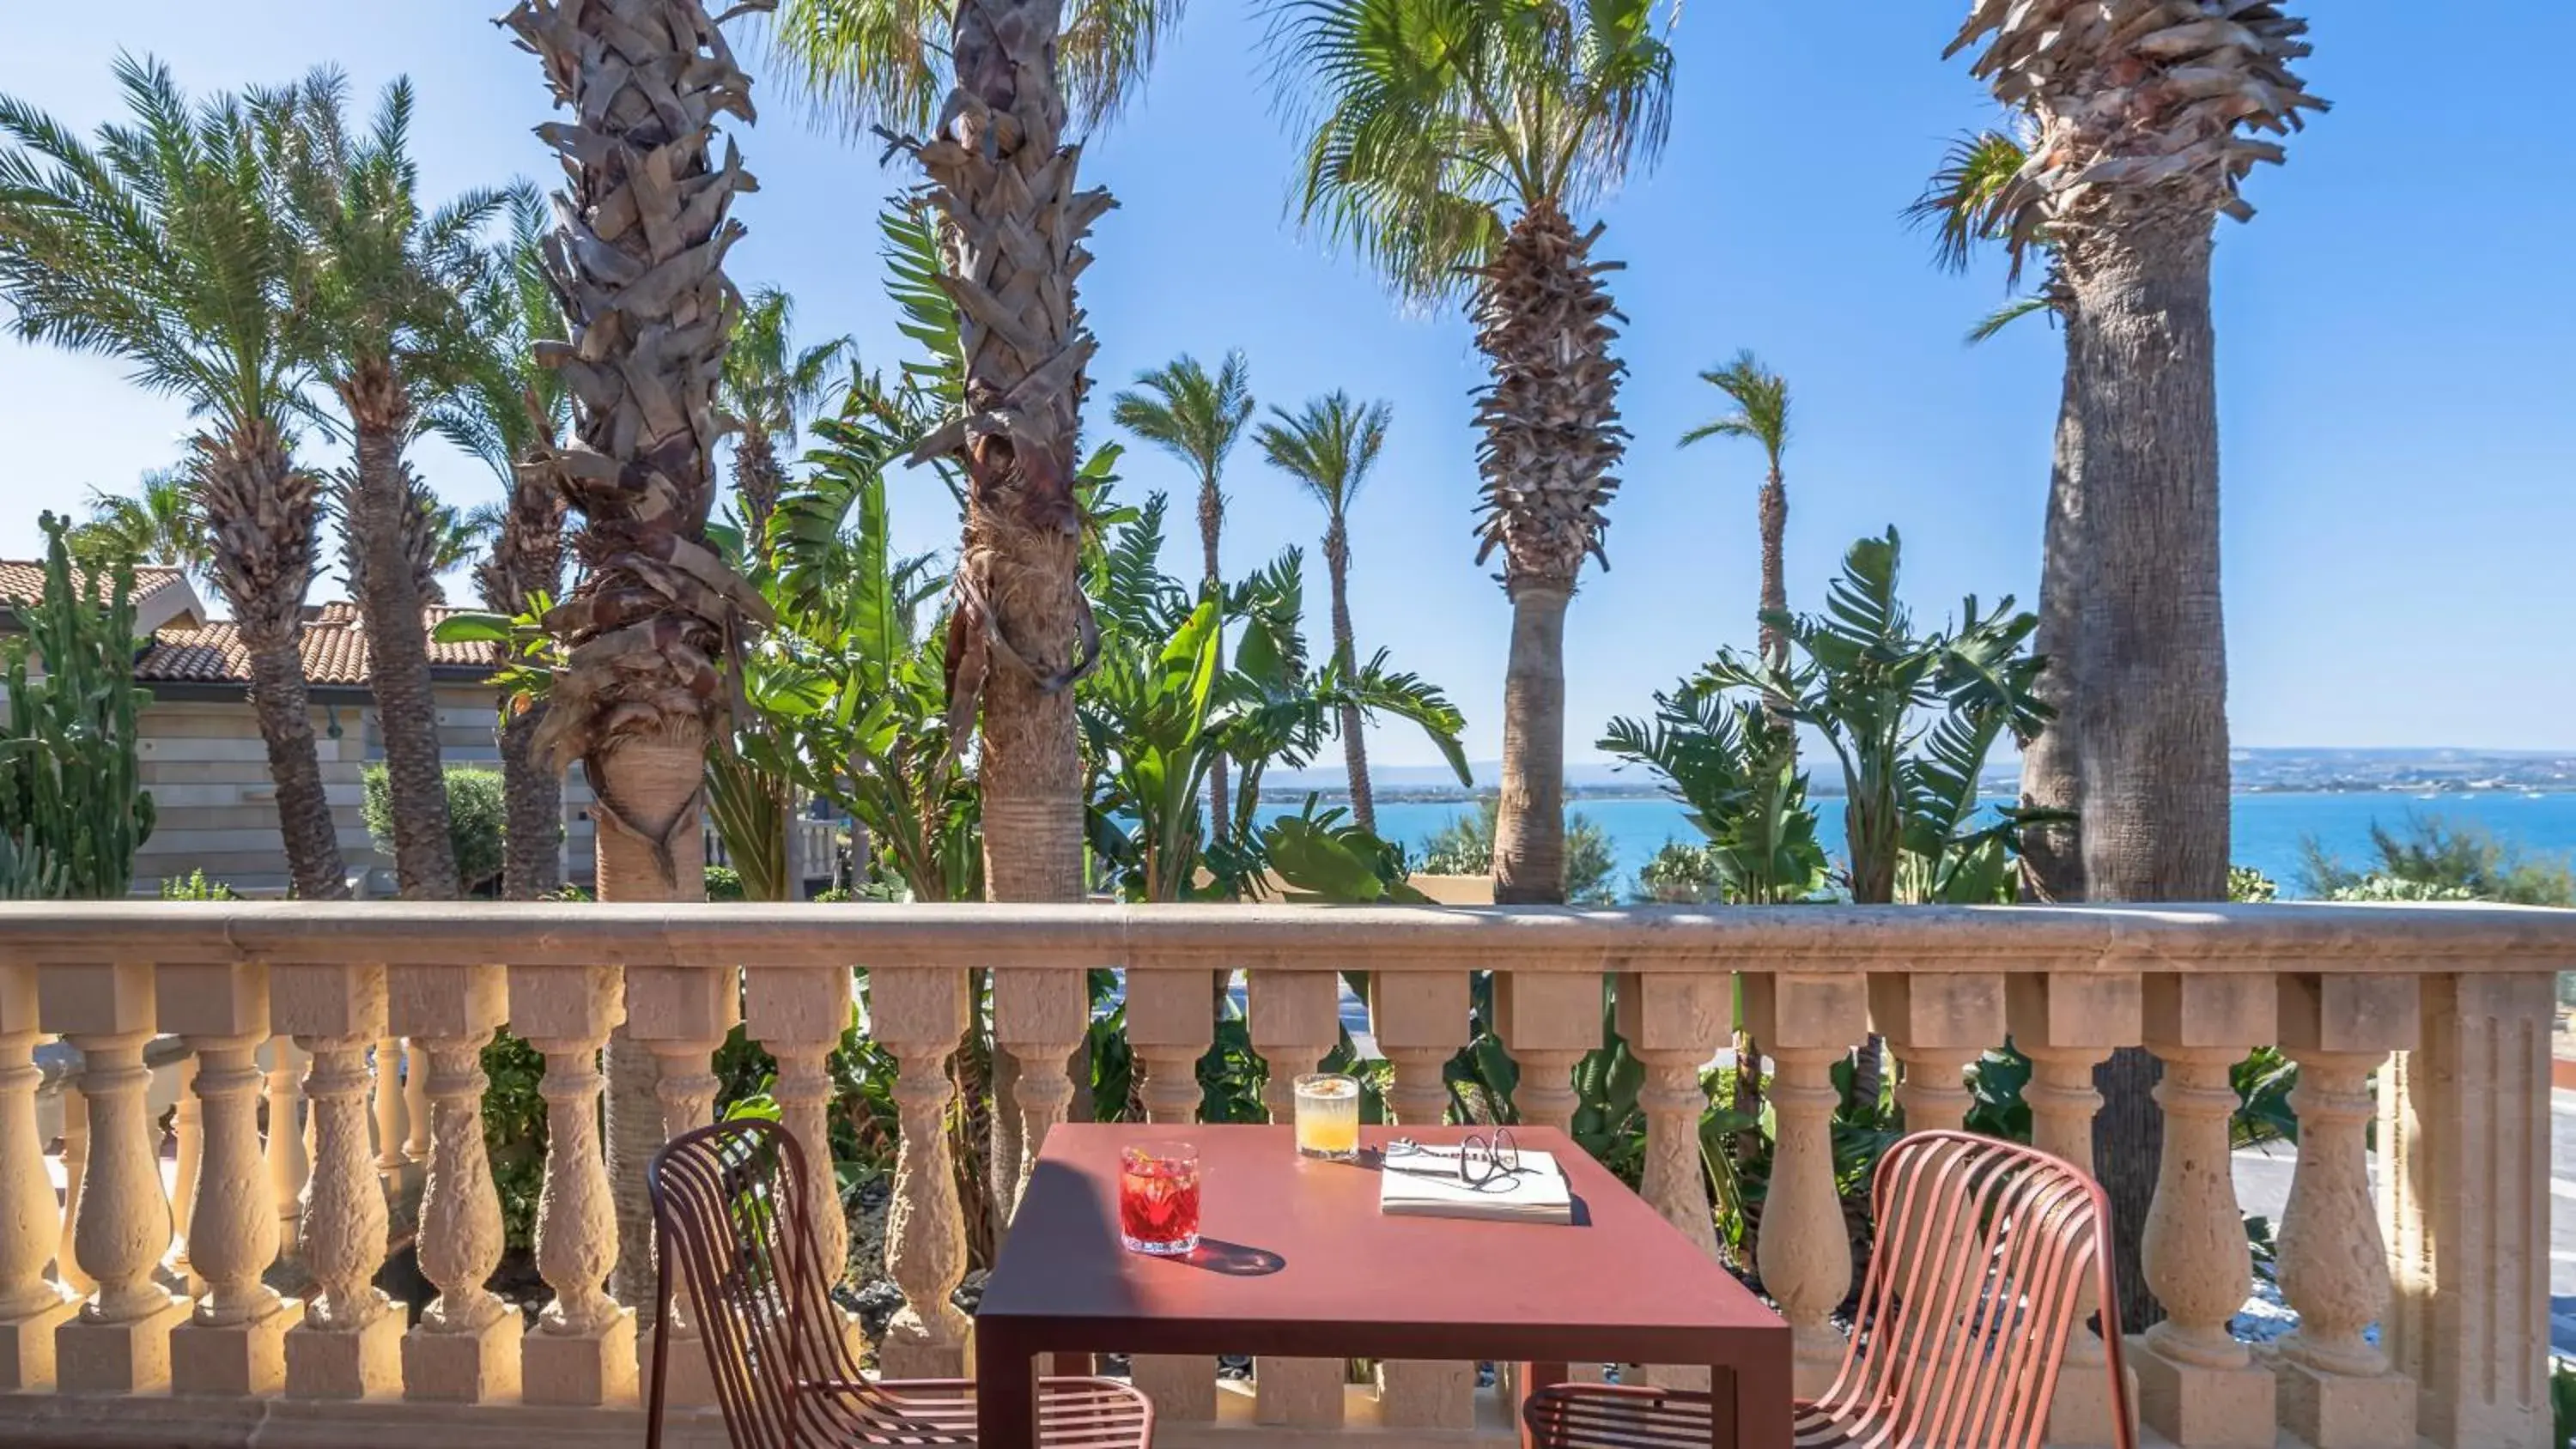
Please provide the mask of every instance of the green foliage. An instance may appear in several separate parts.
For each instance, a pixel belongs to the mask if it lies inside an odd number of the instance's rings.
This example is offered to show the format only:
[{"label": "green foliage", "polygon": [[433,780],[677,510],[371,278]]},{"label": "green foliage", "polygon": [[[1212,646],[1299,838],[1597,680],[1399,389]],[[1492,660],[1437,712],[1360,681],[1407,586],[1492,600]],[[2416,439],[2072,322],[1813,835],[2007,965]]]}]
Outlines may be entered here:
[{"label": "green foliage", "polygon": [[[1480,796],[1477,811],[1455,817],[1424,840],[1419,870],[1426,875],[1490,876],[1500,807],[1496,796]],[[1571,905],[1607,905],[1618,901],[1616,854],[1606,828],[1578,810],[1567,814],[1564,833],[1565,895]]]},{"label": "green foliage", "polygon": [[481,1050],[480,1064],[487,1081],[480,1108],[486,1149],[502,1213],[505,1247],[517,1250],[532,1248],[548,1137],[547,1108],[538,1088],[544,1074],[544,1056],[505,1027]]},{"label": "green foliage", "polygon": [[72,530],[67,539],[75,561],[86,571],[110,575],[120,560],[139,565],[151,564],[178,568],[201,579],[213,562],[212,536],[185,471],[173,468],[145,473],[135,496],[115,495],[93,488],[88,499],[89,519]]},{"label": "green foliage", "polygon": [[1640,870],[1631,896],[1640,904],[1695,905],[1716,903],[1724,899],[1722,879],[1714,851],[1707,846],[1668,838]]},{"label": "green foliage", "polygon": [[[478,766],[450,765],[444,771],[448,805],[450,842],[457,862],[460,885],[469,895],[488,889],[500,876],[505,858],[507,804],[500,772]],[[378,848],[390,854],[392,837],[392,799],[386,767],[381,763],[369,763],[362,773],[362,818]]]},{"label": "green foliage", "polygon": [[1963,1125],[1970,1131],[2023,1143],[2031,1141],[2032,1116],[2024,1096],[2032,1071],[2032,1063],[2008,1041],[2003,1046],[1986,1050],[1968,1069],[1966,1079],[1972,1100]]},{"label": "green foliage", "polygon": [[2276,900],[2278,892],[2277,883],[2257,869],[2249,866],[2232,865],[2229,872],[2228,899],[2234,903],[2269,903]]},{"label": "green foliage", "polygon": [[740,902],[747,899],[742,874],[731,866],[709,865],[704,868],[704,895],[706,900],[717,902]]},{"label": "green foliage", "polygon": [[2553,1356],[2551,1367],[2550,1396],[2552,1408],[2553,1438],[2559,1449],[2576,1449],[2576,1361]]},{"label": "green foliage", "polygon": [[2059,817],[2010,808],[1981,811],[1977,781],[2004,735],[2027,744],[2053,713],[2032,691],[2046,661],[2023,651],[2037,620],[2005,597],[1990,612],[1966,598],[1958,622],[1921,635],[1898,597],[1901,540],[1892,528],[1881,538],[1862,538],[1849,549],[1821,615],[1765,614],[1763,622],[1785,632],[1798,658],[1785,668],[1724,649],[1702,676],[1702,686],[1743,689],[1760,698],[1786,700],[1788,718],[1821,732],[1842,766],[1846,790],[1847,880],[1856,903],[2007,901],[2012,887],[2011,861],[2023,826]]},{"label": "green foliage", "polygon": [[1403,850],[1354,824],[1346,823],[1347,812],[1339,807],[1318,811],[1318,798],[1310,795],[1297,816],[1281,816],[1261,828],[1262,849],[1273,871],[1288,888],[1288,899],[1341,904],[1431,904],[1430,898],[1409,885]]},{"label": "green foliage", "polygon": [[241,894],[228,884],[210,879],[200,867],[184,878],[175,876],[163,878],[159,888],[159,899],[172,901],[234,901],[242,899]]},{"label": "green foliage", "polygon": [[114,900],[128,893],[136,853],[153,830],[154,802],[140,782],[138,717],[150,695],[133,683],[136,628],[130,561],[120,561],[108,578],[72,569],[68,521],[49,512],[39,518],[47,543],[43,600],[6,600],[25,630],[5,645],[6,726],[0,726],[0,898]]},{"label": "green foliage", "polygon": [[2275,1139],[2295,1143],[2299,1140],[2298,1122],[2288,1099],[2300,1075],[2297,1063],[2286,1058],[2277,1047],[2258,1047],[2247,1058],[2231,1067],[2230,1078],[2240,1104],[2231,1117],[2231,1146],[2251,1146]]},{"label": "green foliage", "polygon": [[1703,855],[1720,898],[1741,903],[1770,904],[1809,898],[1825,884],[1827,860],[1807,798],[1807,777],[1797,769],[1794,735],[1771,723],[1760,703],[1709,684],[1686,683],[1671,694],[1657,693],[1652,720],[1612,719],[1598,747],[1618,759],[1645,766],[1661,779],[1665,793],[1688,807],[1684,818],[1708,839]]},{"label": "green foliage", "polygon": [[2303,842],[2302,885],[2307,895],[2328,900],[2377,901],[2478,900],[2561,907],[2576,906],[2576,872],[2564,856],[2533,856],[2475,824],[2450,822],[2437,814],[2409,813],[2401,831],[2373,823],[2371,860],[2359,868],[2349,867],[2325,851],[2312,836]]}]

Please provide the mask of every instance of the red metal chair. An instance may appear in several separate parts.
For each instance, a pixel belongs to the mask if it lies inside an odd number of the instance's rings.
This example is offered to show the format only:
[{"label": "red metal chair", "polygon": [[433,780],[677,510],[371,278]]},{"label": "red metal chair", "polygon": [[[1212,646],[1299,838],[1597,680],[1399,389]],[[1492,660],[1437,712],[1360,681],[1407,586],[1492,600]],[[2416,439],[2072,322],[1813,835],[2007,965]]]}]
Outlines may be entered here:
[{"label": "red metal chair", "polygon": [[[1925,1131],[1904,1137],[1880,1161],[1872,1189],[1877,1241],[1841,1371],[1821,1398],[1796,1404],[1798,1446],[1866,1445],[1879,1449],[2038,1449],[2087,1278],[2094,1282],[2106,1326],[2119,1322],[2107,1251],[2108,1204],[2100,1184],[2064,1160],[2014,1143],[1959,1132]],[[1713,1442],[1708,1394],[1649,1388],[1567,1383],[1533,1393],[1524,1413],[1533,1442],[1548,1449],[1701,1449]],[[2136,1449],[2120,1335],[2105,1337],[2116,1444]]]},{"label": "red metal chair", "polygon": [[[654,1157],[647,1174],[658,1248],[657,1321],[670,1322],[675,1270],[686,1283],[689,1310],[707,1357],[729,1436],[736,1449],[810,1449],[854,1445],[971,1445],[976,1442],[973,1385],[965,1380],[869,1380],[852,1357],[805,1208],[806,1165],[792,1136],[771,1122],[741,1119],[694,1130],[671,1141]],[[1098,1378],[1047,1378],[1041,1384],[1041,1439],[1052,1449],[1143,1449],[1152,1442],[1151,1403],[1126,1384]],[[660,1449],[664,1422],[669,1334],[654,1336],[647,1449]]]}]

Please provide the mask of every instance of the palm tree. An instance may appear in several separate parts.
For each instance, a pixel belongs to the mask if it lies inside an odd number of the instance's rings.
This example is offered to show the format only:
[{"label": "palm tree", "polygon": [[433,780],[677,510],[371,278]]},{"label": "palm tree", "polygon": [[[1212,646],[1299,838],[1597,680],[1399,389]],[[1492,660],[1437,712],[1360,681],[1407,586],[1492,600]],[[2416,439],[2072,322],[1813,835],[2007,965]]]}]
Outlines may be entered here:
[{"label": "palm tree", "polygon": [[[1347,591],[1350,551],[1347,516],[1382,450],[1391,423],[1392,405],[1382,400],[1362,405],[1338,391],[1310,401],[1295,415],[1274,405],[1273,418],[1257,428],[1256,439],[1271,465],[1287,473],[1324,508],[1327,522],[1321,546],[1329,577],[1334,659],[1345,676],[1356,674],[1358,665]],[[1374,835],[1376,831],[1361,711],[1354,701],[1341,706],[1341,732],[1355,822]]]},{"label": "palm tree", "polygon": [[[400,495],[395,515],[394,551],[422,608],[445,602],[439,577],[473,554],[478,536],[453,507],[440,503],[417,471],[406,461],[399,468]],[[350,518],[358,487],[353,473],[344,469],[337,479],[332,503],[342,522],[343,567],[353,592],[364,600],[376,585],[366,576],[373,556]]]},{"label": "palm tree", "polygon": [[958,0],[953,7],[882,0],[784,0],[771,36],[788,73],[821,112],[858,133],[882,126],[923,168],[939,218],[944,268],[937,285],[958,303],[964,411],[918,445],[915,458],[958,456],[967,476],[964,526],[954,582],[949,689],[953,719],[982,722],[977,772],[986,817],[987,892],[995,900],[1075,900],[1083,895],[1083,776],[1072,687],[1098,660],[1098,628],[1081,588],[1082,509],[1076,493],[1079,412],[1093,343],[1075,295],[1090,224],[1113,203],[1104,191],[1077,189],[1080,149],[1064,136],[1111,118],[1148,71],[1162,33],[1178,20],[1178,0]]},{"label": "palm tree", "polygon": [[[536,357],[538,344],[562,342],[563,315],[545,275],[541,246],[551,218],[533,187],[521,186],[511,192],[511,235],[468,299],[480,356],[463,385],[428,413],[429,426],[483,462],[502,483],[504,502],[472,509],[462,523],[482,558],[475,568],[476,588],[486,609],[510,619],[550,607],[561,586],[565,501],[557,457],[571,410],[560,374]],[[503,895],[510,900],[539,899],[561,886],[562,772],[533,748],[548,706],[541,695],[515,698],[498,732],[506,813]]]},{"label": "palm tree", "polygon": [[[703,895],[702,794],[707,746],[728,729],[730,691],[722,663],[765,607],[711,544],[706,528],[718,492],[714,453],[723,428],[714,393],[740,301],[721,264],[743,227],[728,216],[731,198],[752,185],[733,148],[714,149],[717,117],[754,121],[749,81],[701,0],[656,0],[613,7],[562,0],[521,0],[504,21],[540,60],[554,96],[573,116],[543,128],[566,168],[544,261],[566,315],[567,341],[539,348],[574,397],[574,433],[552,456],[569,503],[584,519],[576,550],[587,572],[545,622],[570,645],[535,746],[557,764],[580,758],[595,796],[598,895],[605,900],[693,900]],[[619,1028],[608,1046],[607,1138],[623,1243],[649,1242],[642,1169],[662,1140],[652,1057]],[[649,1253],[621,1253],[615,1296],[633,1304],[650,1292]]]},{"label": "palm tree", "polygon": [[294,246],[277,214],[259,132],[268,99],[218,95],[192,105],[162,64],[120,56],[114,71],[131,116],[102,128],[92,145],[32,106],[0,96],[0,291],[19,337],[123,359],[146,387],[184,399],[200,423],[185,470],[208,532],[211,574],[244,642],[294,890],[305,899],[344,897],[348,891],[336,826],[323,788],[300,653],[303,600],[316,568],[318,478],[293,462],[292,408],[307,374],[284,334]]},{"label": "palm tree", "polygon": [[110,494],[93,487],[88,500],[89,519],[72,530],[67,539],[74,559],[86,567],[97,567],[116,559],[175,568],[196,579],[205,575],[212,562],[212,540],[207,524],[196,503],[184,468],[146,471],[136,495]]},{"label": "palm tree", "polygon": [[1721,390],[1735,410],[1683,434],[1683,447],[1716,437],[1752,439],[1764,449],[1767,470],[1758,505],[1761,552],[1760,643],[1763,656],[1781,671],[1787,669],[1788,639],[1783,623],[1788,611],[1785,577],[1785,532],[1787,504],[1781,461],[1789,434],[1789,395],[1784,377],[1763,367],[1751,350],[1744,350],[1724,367],[1700,372],[1701,380]]},{"label": "palm tree", "polygon": [[[2044,243],[2063,291],[2068,350],[2042,575],[2042,644],[2070,692],[2027,794],[2067,790],[2072,798],[2040,801],[2080,812],[2073,890],[2096,901],[2224,901],[2228,883],[2230,785],[2220,561],[2220,505],[2210,264],[2217,216],[2250,217],[2240,184],[2256,164],[2283,160],[2283,148],[2253,131],[2284,135],[2323,106],[2290,68],[2310,52],[2304,23],[2270,0],[2195,0],[2124,18],[2077,0],[1977,0],[1948,53],[1979,46],[1972,68],[2033,130],[2025,161],[1992,196],[1995,227],[2018,258]],[[2112,1195],[2124,1316],[2137,1328],[2153,1311],[2137,1254],[2161,1134],[2148,1088],[2156,1069],[2146,1052],[2122,1051],[2104,1071],[2098,1162]]]},{"label": "palm tree", "polygon": [[1302,220],[1353,246],[1412,301],[1466,297],[1494,378],[1477,405],[1483,485],[1480,562],[1500,547],[1514,621],[1505,689],[1502,803],[1494,869],[1499,903],[1563,900],[1563,619],[1586,556],[1598,556],[1625,436],[1615,406],[1622,366],[1610,354],[1616,315],[1591,252],[1602,227],[1579,231],[1568,212],[1597,202],[1659,151],[1668,129],[1672,57],[1653,25],[1654,0],[1537,0],[1268,0],[1279,72],[1310,128],[1296,201]]},{"label": "palm tree", "polygon": [[[1114,399],[1113,422],[1166,451],[1196,471],[1199,487],[1197,508],[1203,554],[1205,588],[1209,597],[1222,597],[1220,542],[1224,509],[1221,476],[1226,459],[1241,438],[1253,408],[1245,356],[1238,350],[1228,352],[1214,379],[1194,357],[1185,354],[1163,368],[1139,372],[1134,389],[1120,392]],[[1228,784],[1225,761],[1220,757],[1213,761],[1209,776],[1212,839],[1225,839],[1229,833]]]},{"label": "palm tree", "polygon": [[474,358],[460,294],[481,258],[476,235],[503,200],[501,193],[474,190],[435,210],[423,208],[410,140],[415,97],[407,79],[389,85],[363,135],[350,129],[346,77],[324,68],[286,92],[270,133],[289,217],[301,245],[291,340],[331,390],[346,418],[353,457],[342,508],[365,635],[390,795],[396,877],[406,899],[451,899],[460,895],[423,617],[423,560],[436,546],[426,535],[424,493],[402,459],[420,424],[421,405],[462,381]]},{"label": "palm tree", "polygon": [[798,351],[791,345],[793,304],[787,292],[763,287],[752,294],[726,356],[717,405],[736,431],[733,447],[734,488],[742,506],[747,538],[755,550],[764,550],[768,521],[783,493],[785,478],[780,454],[795,448],[800,421],[827,403],[841,357],[855,344],[847,335]]}]

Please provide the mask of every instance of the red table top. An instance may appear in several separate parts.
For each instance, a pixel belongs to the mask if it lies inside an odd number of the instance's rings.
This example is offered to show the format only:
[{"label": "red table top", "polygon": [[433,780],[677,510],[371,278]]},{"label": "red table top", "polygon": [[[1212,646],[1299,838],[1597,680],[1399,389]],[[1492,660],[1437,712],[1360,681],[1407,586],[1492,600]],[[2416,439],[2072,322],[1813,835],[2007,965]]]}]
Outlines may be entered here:
[{"label": "red table top", "polygon": [[[1560,1132],[1537,1127],[1512,1129],[1522,1148],[1554,1153],[1577,1201],[1574,1226],[1381,1216],[1377,1167],[1300,1159],[1289,1126],[1062,1124],[1052,1130],[977,1312],[979,1339],[1028,1351],[1204,1352],[1339,1356],[1727,1363],[1738,1350],[1783,1349],[1788,1329],[1769,1308]],[[1193,1142],[1202,1159],[1201,1250],[1190,1258],[1164,1259],[1124,1251],[1117,1235],[1118,1150],[1131,1142]],[[1473,1128],[1364,1128],[1365,1147],[1405,1134],[1427,1143],[1454,1143]]]}]

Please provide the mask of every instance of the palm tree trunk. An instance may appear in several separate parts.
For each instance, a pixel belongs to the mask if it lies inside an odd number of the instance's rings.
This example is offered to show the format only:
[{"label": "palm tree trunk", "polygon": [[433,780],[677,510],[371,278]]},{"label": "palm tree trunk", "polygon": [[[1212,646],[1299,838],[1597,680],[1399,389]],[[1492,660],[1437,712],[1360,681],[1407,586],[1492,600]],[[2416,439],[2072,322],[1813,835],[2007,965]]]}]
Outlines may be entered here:
[{"label": "palm tree trunk", "polygon": [[[2077,649],[2083,693],[2077,733],[2083,881],[2089,900],[2222,902],[2226,897],[2230,820],[2226,679],[2220,584],[2219,479],[2210,265],[2212,220],[2202,214],[2154,218],[2069,251],[2066,270],[2077,302],[2068,326],[2075,429],[2070,486],[2080,506],[2083,593]],[[2112,1198],[2125,1321],[2142,1325],[2157,1313],[2135,1258],[2161,1150],[2160,1122],[2148,1093],[2156,1076],[2152,1057],[2121,1052],[2098,1073],[2107,1100],[2096,1127],[2097,1160]]]},{"label": "palm tree trunk", "polygon": [[534,737],[544,714],[542,701],[505,719],[499,737],[506,815],[503,897],[512,900],[533,900],[553,895],[561,886],[561,778],[534,748]]},{"label": "palm tree trunk", "polygon": [[405,514],[414,504],[400,465],[401,441],[408,429],[410,407],[390,367],[361,365],[342,390],[355,422],[355,476],[348,514],[353,550],[365,561],[358,580],[363,625],[389,787],[398,889],[404,899],[455,899],[461,892],[451,837],[434,690],[430,676],[421,597],[411,552],[405,545]]},{"label": "palm tree trunk", "polygon": [[277,801],[281,835],[294,893],[300,899],[344,899],[350,894],[335,821],[322,781],[300,650],[303,600],[313,578],[317,539],[316,478],[292,465],[282,433],[263,419],[196,440],[195,477],[211,540],[212,570],[218,592],[231,609],[248,656],[253,700]]},{"label": "palm tree trunk", "polygon": [[733,457],[734,485],[742,506],[746,526],[745,551],[754,556],[765,556],[767,525],[783,494],[783,471],[767,433],[746,429],[737,437]]},{"label": "palm tree trunk", "polygon": [[1563,777],[1564,689],[1563,646],[1565,616],[1571,590],[1559,585],[1524,583],[1512,591],[1513,621],[1505,685],[1503,754],[1494,849],[1494,897],[1497,904],[1561,904],[1565,900]]},{"label": "palm tree trunk", "polygon": [[[2082,673],[2080,616],[2087,579],[2082,553],[2084,502],[2076,486],[2080,471],[2075,457],[2084,440],[2077,412],[2079,369],[2074,352],[2078,340],[2070,326],[2046,517],[2034,650],[2049,662],[2033,686],[2033,694],[2056,710],[2055,716],[2023,750],[2021,797],[2024,807],[2080,813],[2080,713],[2089,698],[2081,686]],[[2022,832],[2023,897],[2043,903],[2078,902],[2086,896],[2078,821],[2072,824],[2035,825]]]},{"label": "palm tree trunk", "polygon": [[[1788,508],[1782,471],[1775,465],[1771,467],[1759,495],[1758,509],[1761,544],[1761,612],[1766,615],[1787,613],[1788,605],[1785,581],[1785,532]],[[1786,668],[1789,645],[1786,630],[1765,621],[1760,627],[1760,646],[1766,659],[1776,667]]]},{"label": "palm tree trunk", "polygon": [[[1223,583],[1219,550],[1223,513],[1223,499],[1214,478],[1203,479],[1198,502],[1198,516],[1203,548],[1204,575],[1208,596],[1222,600]],[[1212,761],[1209,774],[1211,841],[1221,841],[1230,834],[1231,802],[1228,763],[1221,754]]]},{"label": "palm tree trunk", "polygon": [[[1328,528],[1324,542],[1331,596],[1331,622],[1336,660],[1346,679],[1357,673],[1354,632],[1347,597],[1347,577],[1350,555],[1346,523],[1336,516]],[[1341,710],[1341,732],[1354,819],[1360,828],[1375,835],[1374,801],[1369,777],[1363,716],[1357,705],[1345,704]]]}]

